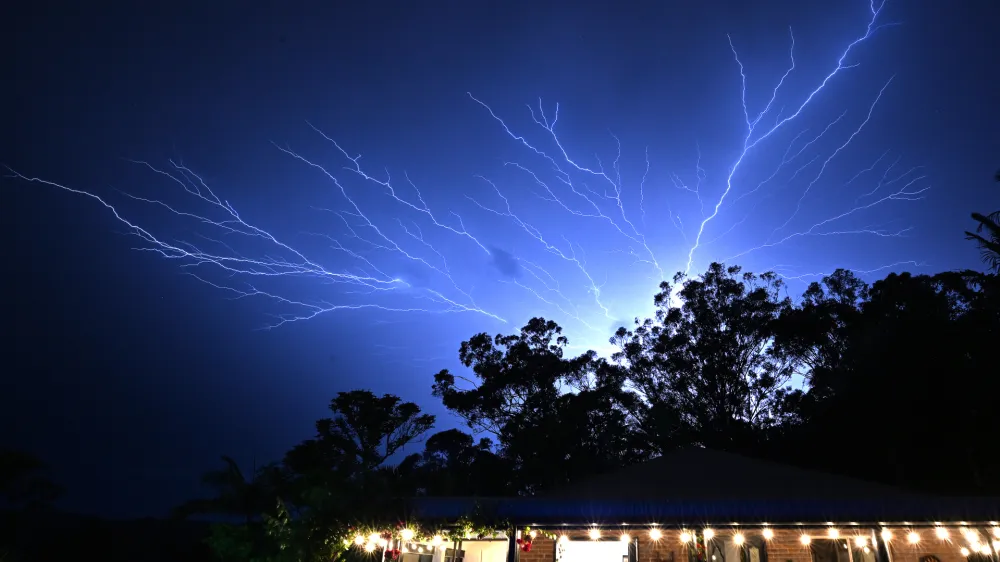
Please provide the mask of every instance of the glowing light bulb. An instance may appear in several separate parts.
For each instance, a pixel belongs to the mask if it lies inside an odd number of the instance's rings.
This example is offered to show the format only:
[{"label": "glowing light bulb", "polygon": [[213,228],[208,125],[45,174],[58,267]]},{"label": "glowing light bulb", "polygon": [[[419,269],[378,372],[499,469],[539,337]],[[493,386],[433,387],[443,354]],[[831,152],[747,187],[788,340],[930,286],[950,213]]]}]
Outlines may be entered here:
[{"label": "glowing light bulb", "polygon": [[916,544],[920,542],[920,534],[914,531],[912,531],[907,535],[907,539],[910,544]]},{"label": "glowing light bulb", "polygon": [[949,537],[949,532],[946,528],[942,527],[935,527],[935,535],[938,539],[943,540],[947,540]]},{"label": "glowing light bulb", "polygon": [[827,534],[830,539],[835,539],[839,538],[840,534],[838,529],[834,528],[829,528]]},{"label": "glowing light bulb", "polygon": [[357,535],[354,539],[354,544],[358,546],[362,546],[365,542],[365,538],[361,535]]},{"label": "glowing light bulb", "polygon": [[570,540],[568,536],[566,535],[561,535],[558,540],[562,543],[566,543]]},{"label": "glowing light bulb", "polygon": [[741,534],[740,533],[736,533],[733,537],[733,543],[738,546],[743,545],[745,541],[745,537]]},{"label": "glowing light bulb", "polygon": [[628,543],[631,542],[631,538],[629,534],[627,533],[623,533],[620,537],[620,541],[624,543]]},{"label": "glowing light bulb", "polygon": [[413,530],[405,528],[400,531],[400,536],[403,541],[410,541],[413,539],[415,534]]},{"label": "glowing light bulb", "polygon": [[762,532],[762,537],[766,540],[770,540],[774,538],[774,532],[773,530],[769,528],[765,528]]},{"label": "glowing light bulb", "polygon": [[679,538],[682,543],[688,543],[691,541],[692,537],[690,533],[686,531],[685,531],[680,534]]},{"label": "glowing light bulb", "polygon": [[364,549],[366,552],[371,553],[375,551],[376,547],[376,546],[373,542],[369,542],[365,544]]},{"label": "glowing light bulb", "polygon": [[858,536],[854,538],[854,542],[855,546],[859,548],[863,548],[867,546],[867,538],[863,536]]},{"label": "glowing light bulb", "polygon": [[368,537],[368,542],[375,544],[380,538],[380,533],[376,533],[372,532]]},{"label": "glowing light bulb", "polygon": [[422,545],[420,546],[418,546],[418,552],[422,553],[426,550],[425,549]]},{"label": "glowing light bulb", "polygon": [[984,545],[980,545],[980,549],[979,550],[980,554],[987,556],[991,555],[991,550],[989,545],[983,544]]},{"label": "glowing light bulb", "polygon": [[439,546],[444,543],[443,538],[443,537],[439,535],[434,535],[432,538],[431,542],[432,546]]},{"label": "glowing light bulb", "polygon": [[811,542],[811,537],[808,535],[805,534],[801,535],[799,540],[802,545],[809,545]]},{"label": "glowing light bulb", "polygon": [[382,548],[386,548],[388,545],[388,540],[383,538],[382,538],[377,541],[377,545]]},{"label": "glowing light bulb", "polygon": [[970,550],[966,547],[962,547],[960,550],[961,555],[964,557],[969,557],[971,554]]},{"label": "glowing light bulb", "polygon": [[1000,538],[1000,527],[993,527],[992,530],[993,535],[998,538]]},{"label": "glowing light bulb", "polygon": [[706,528],[703,532],[703,536],[705,540],[705,541],[709,541],[713,539],[715,535],[714,530],[710,529],[711,528]]},{"label": "glowing light bulb", "polygon": [[993,548],[999,552],[1000,552],[1000,540],[993,540],[992,543]]},{"label": "glowing light bulb", "polygon": [[893,536],[892,532],[888,529],[883,529],[880,534],[880,536],[882,540],[887,542],[892,540]]},{"label": "glowing light bulb", "polygon": [[966,528],[962,528],[960,532],[967,541],[972,542],[978,542],[978,534],[970,529]]},{"label": "glowing light bulb", "polygon": [[653,528],[649,532],[649,538],[653,541],[658,541],[662,539],[662,532],[658,529]]},{"label": "glowing light bulb", "polygon": [[536,538],[537,534],[537,531],[533,530],[529,532],[529,536],[533,539]]},{"label": "glowing light bulb", "polygon": [[593,528],[588,533],[589,538],[592,540],[599,540],[601,537],[601,533],[599,529]]}]

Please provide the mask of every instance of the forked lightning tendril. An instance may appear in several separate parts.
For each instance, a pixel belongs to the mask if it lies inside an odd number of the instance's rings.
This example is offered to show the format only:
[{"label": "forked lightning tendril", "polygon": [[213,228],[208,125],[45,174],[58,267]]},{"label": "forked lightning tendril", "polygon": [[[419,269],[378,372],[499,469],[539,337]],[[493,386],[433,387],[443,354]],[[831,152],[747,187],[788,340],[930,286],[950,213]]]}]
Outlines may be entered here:
[{"label": "forked lightning tendril", "polygon": [[[127,214],[107,196],[9,170],[14,178],[86,197],[103,206],[141,242],[140,249],[177,262],[187,274],[238,299],[266,298],[280,310],[268,328],[344,310],[434,314],[470,313],[496,322],[526,321],[529,309],[606,339],[609,325],[629,312],[619,310],[622,300],[649,301],[649,295],[628,296],[615,293],[609,280],[633,277],[667,280],[677,268],[686,274],[710,261],[732,261],[798,239],[817,237],[901,238],[911,230],[907,226],[853,225],[870,209],[922,199],[929,188],[919,167],[900,165],[902,158],[888,149],[864,158],[866,165],[845,181],[827,177],[869,123],[893,82],[890,75],[876,91],[857,90],[869,100],[866,113],[856,114],[838,108],[817,127],[804,126],[803,117],[836,81],[849,80],[849,70],[857,66],[858,50],[888,24],[879,22],[885,2],[870,2],[868,17],[853,39],[817,74],[816,82],[799,92],[786,93],[798,72],[795,34],[789,29],[788,63],[780,77],[764,91],[767,101],[755,109],[748,100],[748,63],[739,55],[739,36],[727,36],[739,90],[730,98],[743,116],[736,154],[724,170],[713,170],[703,163],[704,144],[696,142],[694,163],[683,176],[662,168],[648,145],[640,148],[644,166],[624,170],[623,138],[610,134],[615,149],[605,158],[578,156],[561,134],[559,104],[529,104],[524,114],[531,132],[518,131],[509,117],[469,92],[470,105],[497,126],[497,136],[520,153],[494,170],[484,170],[473,185],[444,205],[432,205],[438,193],[407,173],[368,169],[357,156],[314,124],[307,124],[341,164],[331,166],[283,144],[274,147],[312,171],[330,190],[332,205],[314,208],[328,216],[329,230],[281,235],[263,226],[264,218],[243,216],[186,165],[172,161],[166,169],[135,161],[179,190],[171,197],[125,194],[126,200],[150,206],[197,228],[197,239],[178,241]],[[767,203],[794,202],[786,220],[775,222],[753,246],[749,235],[733,235]],[[594,232],[614,241],[612,252],[629,260],[624,267],[603,267],[599,252],[581,232]],[[473,287],[468,274],[502,258],[507,246],[512,256],[506,273],[497,269],[486,287]],[[839,201],[854,201],[847,207],[809,206],[824,190],[837,190]],[[805,280],[821,276],[787,264],[772,269],[786,279]],[[896,267],[924,265],[911,259],[857,270],[872,274]],[[322,252],[289,242],[303,235],[326,246]],[[669,265],[663,256],[678,248],[683,262]],[[758,177],[745,171],[751,159],[764,173]],[[723,244],[729,249],[707,257],[708,250]],[[689,215],[675,211],[681,204],[696,210]],[[831,151],[820,147],[842,134]],[[304,282],[307,289],[287,286],[285,281]],[[483,226],[486,221],[503,225],[501,231]],[[504,299],[483,298],[504,291]],[[507,240],[523,241],[511,249]]]}]

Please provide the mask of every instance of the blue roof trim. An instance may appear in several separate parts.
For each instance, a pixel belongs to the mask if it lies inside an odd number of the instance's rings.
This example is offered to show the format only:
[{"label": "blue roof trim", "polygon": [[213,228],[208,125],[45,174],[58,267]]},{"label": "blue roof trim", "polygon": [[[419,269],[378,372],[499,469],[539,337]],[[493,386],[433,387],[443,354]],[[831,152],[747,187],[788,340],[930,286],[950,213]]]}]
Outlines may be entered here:
[{"label": "blue roof trim", "polygon": [[414,498],[410,505],[414,515],[432,519],[453,519],[479,512],[489,516],[521,524],[540,523],[560,524],[680,522],[719,522],[824,523],[830,521],[855,521],[859,522],[904,521],[916,523],[938,521],[1000,521],[1000,498],[940,498],[884,501],[866,500],[823,500],[686,501],[664,502],[571,500],[544,498]]}]

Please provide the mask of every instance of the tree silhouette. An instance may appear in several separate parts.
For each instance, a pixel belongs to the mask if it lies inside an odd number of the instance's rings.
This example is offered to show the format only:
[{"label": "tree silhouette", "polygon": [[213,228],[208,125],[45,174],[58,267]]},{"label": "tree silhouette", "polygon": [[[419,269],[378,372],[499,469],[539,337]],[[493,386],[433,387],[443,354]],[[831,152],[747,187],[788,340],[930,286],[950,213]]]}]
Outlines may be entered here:
[{"label": "tree silhouette", "polygon": [[[971,214],[972,219],[979,224],[974,232],[965,231],[966,239],[975,242],[981,251],[983,260],[994,273],[1000,273],[1000,210],[987,215],[976,213]],[[1000,182],[1000,170],[995,175],[995,181]]]},{"label": "tree silhouette", "polygon": [[247,523],[259,518],[261,514],[272,507],[282,488],[285,476],[280,466],[273,463],[254,469],[249,478],[244,475],[237,462],[229,456],[221,456],[225,467],[205,473],[202,478],[203,484],[212,489],[216,495],[211,498],[191,500],[173,509],[176,517],[187,517],[195,515],[224,515],[241,517]]},{"label": "tree silhouette", "polygon": [[440,496],[503,496],[510,484],[510,468],[506,462],[493,451],[494,445],[492,440],[484,437],[476,441],[473,436],[456,429],[450,429],[436,433],[427,439],[421,460],[419,488],[422,494]]},{"label": "tree silhouette", "polygon": [[62,488],[54,483],[44,475],[47,466],[38,458],[25,452],[7,449],[0,449],[0,499],[10,505],[23,507],[30,506],[46,505],[57,499],[63,492]]},{"label": "tree silhouette", "polygon": [[511,465],[511,491],[531,493],[566,483],[584,472],[616,467],[645,457],[643,452],[635,447],[629,410],[622,406],[630,397],[614,384],[619,381],[607,374],[612,371],[591,352],[568,359],[563,354],[568,341],[557,323],[534,317],[516,334],[491,336],[481,332],[461,344],[460,357],[463,364],[472,369],[473,377],[455,375],[445,369],[434,376],[433,394],[442,399],[445,406],[465,419],[471,429],[495,436],[500,447],[499,454]]},{"label": "tree silhouette", "polygon": [[632,331],[621,327],[611,341],[621,349],[613,358],[625,368],[627,385],[639,395],[643,421],[640,425],[659,452],[680,445],[695,444],[726,450],[745,449],[762,440],[785,416],[786,388],[800,358],[776,345],[777,322],[792,306],[790,299],[779,296],[784,286],[774,274],[755,275],[741,272],[739,267],[713,263],[701,278],[685,279],[679,273],[674,283],[684,282],[675,298],[673,285],[664,282],[654,300],[658,308],[656,318],[638,322]]},{"label": "tree silhouette", "polygon": [[380,397],[367,390],[340,392],[331,402],[329,406],[335,417],[321,419],[316,422],[316,437],[303,442],[290,452],[286,462],[291,464],[293,469],[306,470],[318,468],[361,473],[375,470],[408,444],[420,438],[433,427],[435,419],[433,415],[423,414],[415,403],[402,401],[398,396],[387,394]]},{"label": "tree silhouette", "polygon": [[[970,272],[952,272],[933,275],[892,274],[868,287],[838,285],[837,279],[824,279],[825,291],[816,284],[806,293],[812,296],[798,313],[799,344],[810,339],[817,359],[810,363],[809,387],[799,411],[804,423],[795,431],[798,440],[782,443],[789,461],[815,459],[817,468],[944,493],[987,493],[998,472],[988,459],[1000,426],[996,417],[994,396],[1000,391],[1000,381],[986,373],[996,372],[995,344],[1000,334],[1000,294],[996,276]],[[856,455],[833,454],[829,445],[846,435],[869,435],[879,445],[858,447]]]}]

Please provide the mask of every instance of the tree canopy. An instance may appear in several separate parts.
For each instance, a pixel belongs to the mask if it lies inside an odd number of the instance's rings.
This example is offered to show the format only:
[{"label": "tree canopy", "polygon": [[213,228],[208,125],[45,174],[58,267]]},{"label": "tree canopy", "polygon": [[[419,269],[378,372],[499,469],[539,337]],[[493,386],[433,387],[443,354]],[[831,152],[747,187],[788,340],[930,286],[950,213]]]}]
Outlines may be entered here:
[{"label": "tree canopy", "polygon": [[249,551],[260,560],[321,560],[350,555],[343,541],[352,524],[394,517],[398,498],[426,495],[445,496],[533,495],[661,455],[675,448],[698,445],[935,493],[988,495],[1000,493],[1000,467],[991,462],[1000,430],[997,401],[1000,391],[996,346],[1000,339],[1000,281],[996,269],[996,214],[979,223],[992,238],[968,235],[991,255],[993,272],[956,271],[931,275],[893,274],[870,284],[844,269],[813,282],[794,300],[776,273],[753,274],[733,265],[712,263],[703,274],[662,283],[653,299],[655,314],[616,331],[610,339],[617,351],[607,358],[590,352],[571,357],[562,328],[549,319],[533,318],[514,334],[475,334],[458,347],[463,373],[443,370],[434,375],[430,394],[464,422],[465,428],[447,427],[431,434],[436,419],[400,397],[359,390],[339,393],[330,403],[331,417],[316,421],[316,435],[291,448],[280,462],[255,469],[248,477],[226,456],[224,469],[206,476],[217,496],[186,504],[179,515],[209,512],[239,517],[241,524],[217,526],[211,544],[220,557],[246,558]]}]

